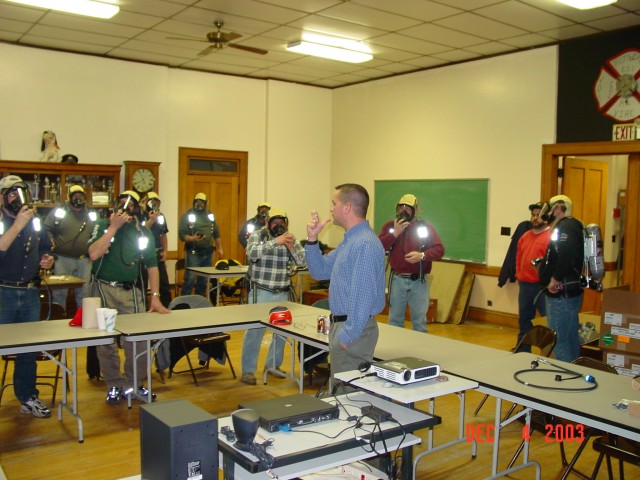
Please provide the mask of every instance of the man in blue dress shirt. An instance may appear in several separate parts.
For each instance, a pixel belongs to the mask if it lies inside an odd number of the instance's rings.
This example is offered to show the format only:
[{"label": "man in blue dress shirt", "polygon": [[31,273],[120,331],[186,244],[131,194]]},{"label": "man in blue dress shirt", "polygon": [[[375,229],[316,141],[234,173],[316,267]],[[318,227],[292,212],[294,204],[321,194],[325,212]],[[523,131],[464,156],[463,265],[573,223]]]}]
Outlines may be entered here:
[{"label": "man in blue dress shirt", "polygon": [[321,253],[318,244],[318,235],[331,220],[321,221],[316,211],[312,212],[311,219],[307,224],[307,241],[305,247],[308,269],[315,280],[330,279],[329,298],[332,320],[329,338],[329,348],[331,363],[331,374],[357,369],[363,362],[371,362],[378,337],[378,326],[374,316],[383,310],[385,302],[385,255],[383,246],[366,219],[369,202],[369,195],[365,188],[356,184],[338,185],[333,193],[331,214],[334,223],[345,230],[344,238],[336,249],[325,255]]}]

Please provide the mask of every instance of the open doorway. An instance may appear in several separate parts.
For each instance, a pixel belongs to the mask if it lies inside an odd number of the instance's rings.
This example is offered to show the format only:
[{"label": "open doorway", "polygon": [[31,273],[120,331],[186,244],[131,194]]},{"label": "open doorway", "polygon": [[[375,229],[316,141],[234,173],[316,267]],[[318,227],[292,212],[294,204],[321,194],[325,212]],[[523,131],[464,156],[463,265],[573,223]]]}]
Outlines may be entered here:
[{"label": "open doorway", "polygon": [[[554,195],[562,192],[562,179],[559,168],[567,158],[575,157],[586,158],[593,158],[619,156],[626,158],[626,183],[625,192],[626,204],[619,221],[622,232],[614,233],[616,229],[608,225],[608,220],[603,226],[609,242],[614,234],[619,246],[624,234],[624,264],[628,267],[622,270],[621,282],[630,285],[632,291],[640,291],[640,267],[636,267],[636,260],[640,258],[640,243],[638,236],[640,225],[640,181],[640,142],[588,142],[547,145],[543,145],[542,168],[542,182],[541,186],[542,198],[549,198]],[[605,214],[610,217],[614,207],[617,202],[617,186],[615,191],[606,193],[608,198]],[[588,294],[598,298],[588,300],[585,296],[585,305],[583,309],[599,311],[599,295]],[[618,261],[611,253],[608,259],[605,255],[609,271]],[[612,195],[616,200],[611,201]],[[597,304],[593,306],[594,300]]]}]

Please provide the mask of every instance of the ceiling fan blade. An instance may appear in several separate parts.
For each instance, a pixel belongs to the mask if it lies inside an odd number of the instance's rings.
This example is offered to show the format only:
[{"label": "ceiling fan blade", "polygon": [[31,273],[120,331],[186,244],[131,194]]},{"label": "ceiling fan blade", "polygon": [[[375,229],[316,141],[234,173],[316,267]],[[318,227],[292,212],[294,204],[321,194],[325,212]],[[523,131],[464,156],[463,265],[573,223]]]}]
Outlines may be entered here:
[{"label": "ceiling fan blade", "polygon": [[221,37],[224,42],[229,42],[241,37],[242,37],[242,35],[234,32],[229,32],[227,33],[221,33]]},{"label": "ceiling fan blade", "polygon": [[205,40],[203,40],[199,38],[193,37],[165,37],[165,39],[172,40],[180,40],[195,41],[203,43],[209,43]]},{"label": "ceiling fan blade", "polygon": [[261,49],[242,45],[234,44],[227,44],[228,47],[234,48],[254,53],[262,55],[266,55],[269,51]]},{"label": "ceiling fan blade", "polygon": [[210,45],[196,55],[199,56],[204,56],[210,54],[212,51],[217,49],[217,46],[215,45]]}]

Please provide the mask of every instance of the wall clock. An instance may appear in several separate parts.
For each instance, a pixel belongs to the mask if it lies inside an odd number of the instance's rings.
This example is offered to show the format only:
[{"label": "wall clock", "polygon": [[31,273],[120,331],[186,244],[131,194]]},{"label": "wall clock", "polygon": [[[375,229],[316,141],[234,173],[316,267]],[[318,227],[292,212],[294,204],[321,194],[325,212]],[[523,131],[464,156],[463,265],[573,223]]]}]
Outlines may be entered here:
[{"label": "wall clock", "polygon": [[130,190],[134,190],[140,194],[144,194],[154,190],[158,194],[158,178],[160,162],[126,161],[124,161],[125,171],[125,189]]},{"label": "wall clock", "polygon": [[594,95],[598,109],[606,116],[618,121],[629,122],[640,116],[640,49],[630,48],[621,52],[607,60],[599,73],[594,86]]}]

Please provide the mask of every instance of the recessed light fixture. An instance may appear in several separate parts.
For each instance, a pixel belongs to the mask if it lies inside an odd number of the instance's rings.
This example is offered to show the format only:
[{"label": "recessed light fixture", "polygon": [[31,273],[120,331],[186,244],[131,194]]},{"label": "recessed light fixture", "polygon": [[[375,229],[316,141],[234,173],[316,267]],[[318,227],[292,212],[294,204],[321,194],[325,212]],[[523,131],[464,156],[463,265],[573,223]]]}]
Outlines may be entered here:
[{"label": "recessed light fixture", "polygon": [[345,38],[328,36],[309,32],[304,32],[301,40],[289,43],[285,49],[297,53],[315,56],[352,63],[360,63],[368,61],[373,58],[370,48],[359,41]]},{"label": "recessed light fixture", "polygon": [[616,3],[617,0],[556,0],[559,2],[565,4],[574,8],[584,10],[589,9],[596,8]]},{"label": "recessed light fixture", "polygon": [[117,5],[90,0],[7,0],[11,2],[30,6],[60,11],[70,13],[106,19],[112,18],[120,11]]}]

